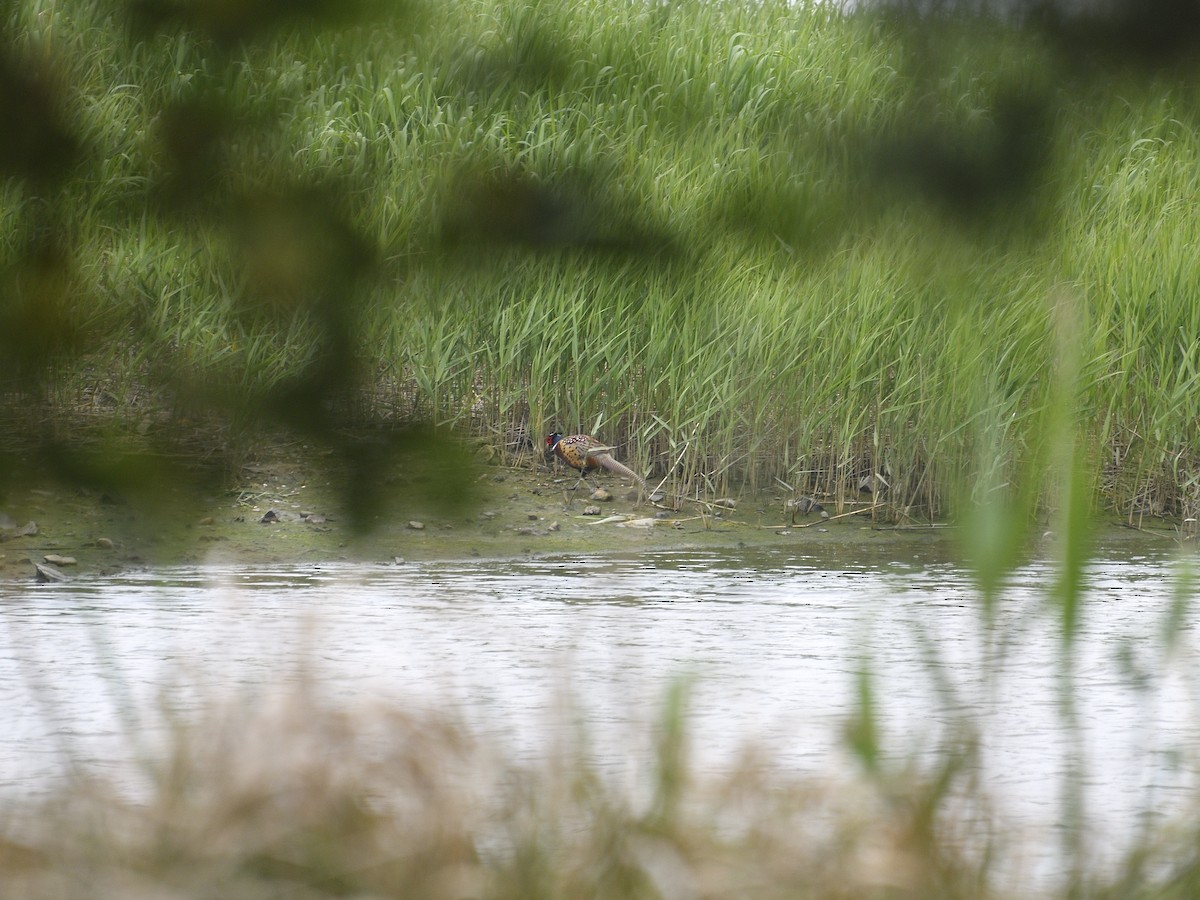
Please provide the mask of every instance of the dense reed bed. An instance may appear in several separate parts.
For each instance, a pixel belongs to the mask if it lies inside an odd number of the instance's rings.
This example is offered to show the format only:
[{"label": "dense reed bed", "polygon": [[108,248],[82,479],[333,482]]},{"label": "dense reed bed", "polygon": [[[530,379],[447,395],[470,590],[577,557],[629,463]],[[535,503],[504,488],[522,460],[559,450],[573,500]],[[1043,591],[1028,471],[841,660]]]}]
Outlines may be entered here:
[{"label": "dense reed bed", "polygon": [[1086,452],[1089,503],[1126,514],[1194,515],[1200,506],[1200,353],[1193,201],[1200,164],[1195,79],[1177,69],[1109,72],[1072,65],[1044,35],[994,23],[919,23],[795,3],[662,3],[466,0],[404,9],[366,24],[311,30],[289,24],[263,40],[233,41],[206,19],[136,28],[105,4],[17,3],[7,14],[14,48],[52,62],[63,88],[63,113],[85,150],[72,174],[48,193],[5,187],[3,239],[9,258],[39,229],[61,230],[71,264],[49,291],[72,363],[55,363],[54,399],[68,406],[99,382],[118,407],[145,392],[177,410],[270,393],[279,386],[336,371],[338,402],[396,419],[431,418],[521,455],[551,429],[596,431],[645,471],[675,477],[682,492],[785,485],[847,502],[869,483],[896,518],[942,516],[982,489],[1031,492],[1034,506],[1055,504],[1044,474],[1062,347],[1076,355],[1068,425]]}]

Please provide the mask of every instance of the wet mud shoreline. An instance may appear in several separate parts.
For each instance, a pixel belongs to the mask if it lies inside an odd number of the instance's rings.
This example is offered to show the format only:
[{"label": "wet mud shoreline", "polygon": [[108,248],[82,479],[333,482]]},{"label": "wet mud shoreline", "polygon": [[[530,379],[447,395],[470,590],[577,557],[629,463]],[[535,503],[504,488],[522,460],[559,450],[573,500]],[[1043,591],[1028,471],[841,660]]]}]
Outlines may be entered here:
[{"label": "wet mud shoreline", "polygon": [[[777,547],[797,550],[845,544],[848,559],[870,546],[873,554],[890,544],[938,546],[953,553],[956,527],[942,524],[898,527],[873,517],[866,504],[823,519],[817,511],[798,512],[779,491],[729,498],[736,506],[688,501],[675,510],[668,504],[650,504],[630,485],[613,476],[599,479],[611,498],[595,502],[568,472],[484,464],[462,476],[472,480],[470,501],[449,505],[407,503],[405,485],[393,486],[388,503],[366,523],[357,523],[344,507],[340,485],[324,466],[292,452],[255,459],[225,485],[198,490],[185,483],[151,498],[123,498],[100,491],[48,483],[11,489],[0,508],[0,581],[38,578],[37,565],[50,565],[68,578],[113,574],[128,568],[213,563],[260,566],[357,560],[367,563],[476,557],[510,558],[534,555],[628,553],[704,547]],[[1109,518],[1097,523],[1096,544],[1117,549],[1188,547],[1194,545],[1176,524],[1163,520],[1132,527]],[[1038,528],[1033,540],[1053,537]]]}]

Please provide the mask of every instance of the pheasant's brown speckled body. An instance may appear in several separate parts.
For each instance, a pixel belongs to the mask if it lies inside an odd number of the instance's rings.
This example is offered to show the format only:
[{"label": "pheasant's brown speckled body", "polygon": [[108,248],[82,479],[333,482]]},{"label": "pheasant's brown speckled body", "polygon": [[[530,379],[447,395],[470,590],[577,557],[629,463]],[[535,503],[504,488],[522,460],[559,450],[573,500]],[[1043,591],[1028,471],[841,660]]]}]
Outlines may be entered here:
[{"label": "pheasant's brown speckled body", "polygon": [[556,456],[570,467],[580,472],[582,480],[590,474],[602,468],[634,480],[644,488],[646,485],[644,479],[628,467],[616,460],[607,452],[610,448],[588,435],[578,434],[565,437],[556,432],[546,437],[546,454]]}]

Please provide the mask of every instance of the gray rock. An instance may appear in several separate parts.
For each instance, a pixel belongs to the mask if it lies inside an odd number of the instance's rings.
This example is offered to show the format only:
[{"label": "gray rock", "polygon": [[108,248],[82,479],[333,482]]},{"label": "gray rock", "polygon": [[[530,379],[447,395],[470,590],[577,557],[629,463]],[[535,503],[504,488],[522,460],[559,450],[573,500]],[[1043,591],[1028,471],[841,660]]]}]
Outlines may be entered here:
[{"label": "gray rock", "polygon": [[66,575],[58,569],[52,565],[41,563],[35,563],[35,576],[37,581],[43,583],[57,583],[66,582],[68,579]]},{"label": "gray rock", "polygon": [[9,540],[15,538],[27,536],[34,536],[38,534],[38,527],[35,522],[31,521],[24,525],[16,528],[0,528],[0,540]]}]

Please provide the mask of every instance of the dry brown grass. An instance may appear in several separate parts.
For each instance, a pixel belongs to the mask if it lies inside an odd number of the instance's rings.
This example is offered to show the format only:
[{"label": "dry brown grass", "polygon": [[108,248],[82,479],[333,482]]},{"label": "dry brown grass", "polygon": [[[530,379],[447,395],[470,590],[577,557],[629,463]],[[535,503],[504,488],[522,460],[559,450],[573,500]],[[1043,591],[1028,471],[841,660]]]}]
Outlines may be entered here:
[{"label": "dry brown grass", "polygon": [[680,693],[668,703],[639,790],[616,786],[589,761],[586,747],[563,745],[537,765],[517,765],[439,712],[411,712],[386,703],[355,711],[338,708],[304,685],[275,699],[214,704],[194,723],[170,730],[162,758],[141,765],[133,782],[73,779],[49,800],[8,814],[0,825],[0,875],[6,898],[305,898],[334,897],[460,898],[991,897],[986,821],[954,762],[929,775],[800,782],[752,755],[726,776],[702,778],[689,769]]}]

